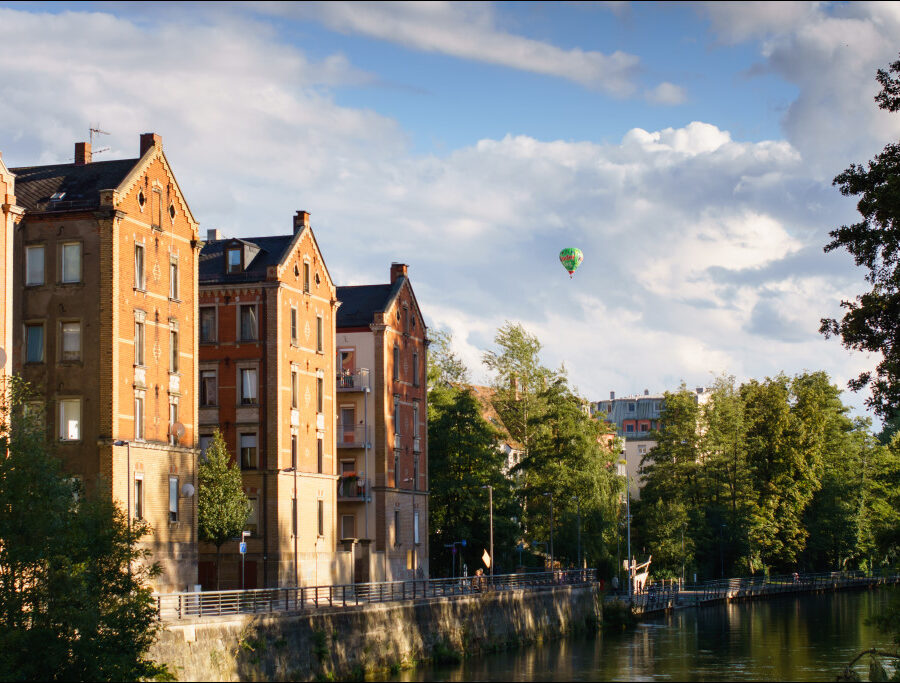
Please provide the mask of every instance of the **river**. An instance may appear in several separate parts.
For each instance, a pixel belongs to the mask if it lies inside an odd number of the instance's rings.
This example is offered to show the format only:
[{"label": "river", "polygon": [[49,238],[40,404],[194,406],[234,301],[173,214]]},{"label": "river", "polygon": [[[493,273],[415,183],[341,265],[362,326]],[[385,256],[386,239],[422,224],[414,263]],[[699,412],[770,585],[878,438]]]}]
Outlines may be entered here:
[{"label": "river", "polygon": [[886,604],[888,590],[817,594],[677,610],[671,614],[645,620],[629,632],[565,639],[502,653],[470,658],[455,666],[425,666],[403,672],[387,680],[418,681],[510,680],[514,681],[593,680],[759,680],[831,681],[849,660],[862,649],[890,646],[890,639],[865,621]]}]

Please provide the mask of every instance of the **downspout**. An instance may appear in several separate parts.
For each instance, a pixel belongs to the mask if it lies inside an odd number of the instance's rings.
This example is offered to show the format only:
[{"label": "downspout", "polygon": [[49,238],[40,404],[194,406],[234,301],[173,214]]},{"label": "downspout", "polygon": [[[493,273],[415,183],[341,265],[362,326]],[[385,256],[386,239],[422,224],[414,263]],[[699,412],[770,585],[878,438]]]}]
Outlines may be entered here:
[{"label": "downspout", "polygon": [[[263,587],[269,587],[268,574],[268,520],[267,516],[268,504],[268,478],[269,474],[268,459],[268,428],[263,428],[261,437],[262,445],[260,450],[263,455],[264,461],[261,468],[263,489],[262,496],[263,504],[258,514],[261,518],[263,530]],[[265,338],[262,345],[261,377],[266,380],[266,400],[260,405],[260,424],[267,426],[267,409],[269,397],[268,392],[267,372],[268,342]],[[263,320],[268,321],[267,310],[267,295],[266,288],[262,288],[263,293],[261,305]],[[264,327],[264,331],[268,333],[268,322]],[[263,395],[260,390],[258,395]]]}]

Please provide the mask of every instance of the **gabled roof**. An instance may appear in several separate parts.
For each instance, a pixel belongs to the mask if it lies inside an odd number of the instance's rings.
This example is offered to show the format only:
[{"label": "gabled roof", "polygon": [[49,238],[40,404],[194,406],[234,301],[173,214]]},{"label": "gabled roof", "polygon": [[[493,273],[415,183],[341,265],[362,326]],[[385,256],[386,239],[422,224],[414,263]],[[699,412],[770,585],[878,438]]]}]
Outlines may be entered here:
[{"label": "gabled roof", "polygon": [[376,313],[384,312],[388,309],[407,278],[401,276],[392,284],[384,284],[337,287],[337,298],[342,304],[338,311],[336,324],[337,328],[362,327],[372,324]]},{"label": "gabled roof", "polygon": [[[101,190],[116,189],[141,159],[126,159],[94,162],[83,165],[63,164],[13,168],[9,170],[16,176],[16,191],[17,203],[27,210],[37,212],[66,211],[99,207],[99,194]],[[64,193],[59,200],[52,201],[51,197]]]},{"label": "gabled roof", "polygon": [[[199,284],[221,284],[266,281],[269,266],[277,266],[288,254],[296,236],[292,234],[278,236],[223,239],[205,243],[201,250],[199,260]],[[227,247],[233,244],[258,247],[259,251],[240,273],[227,274],[225,267],[225,252]]]}]

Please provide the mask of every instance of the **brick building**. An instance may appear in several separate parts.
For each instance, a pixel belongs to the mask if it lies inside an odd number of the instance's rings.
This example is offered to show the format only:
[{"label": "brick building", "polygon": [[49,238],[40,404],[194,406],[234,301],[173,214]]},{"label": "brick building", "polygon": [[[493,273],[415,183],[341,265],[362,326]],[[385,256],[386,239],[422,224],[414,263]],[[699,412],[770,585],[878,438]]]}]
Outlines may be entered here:
[{"label": "brick building", "polygon": [[140,158],[93,162],[89,143],[76,143],[74,163],[9,169],[16,176],[15,193],[24,212],[15,231],[13,369],[44,394],[45,420],[67,471],[82,480],[86,489],[110,494],[134,518],[147,520],[154,531],[145,541],[164,571],[154,586],[159,590],[183,590],[197,581],[196,517],[196,319],[198,228],[166,158],[158,135],[140,135]]},{"label": "brick building", "polygon": [[0,382],[11,374],[13,352],[12,339],[13,265],[13,239],[15,223],[23,215],[24,209],[16,205],[15,188],[15,178],[6,167],[0,156],[0,228],[2,232],[0,236]]},{"label": "brick building", "polygon": [[426,401],[426,327],[403,263],[390,266],[390,284],[337,287],[337,298],[342,302],[337,317],[338,412],[337,439],[340,481],[338,502],[339,530],[346,546],[356,545],[355,580],[390,580],[428,576],[428,475]]},{"label": "brick building", "polygon": [[[247,529],[251,532],[244,564],[244,588],[290,585],[318,585],[350,581],[349,554],[336,552],[335,395],[334,349],[336,292],[304,210],[295,215],[291,235],[226,240],[212,230],[200,256],[200,308],[199,420],[201,448],[205,449],[215,428],[221,429],[229,449],[241,466],[244,486],[254,508]],[[222,589],[241,586],[241,560],[236,542],[222,547],[220,584]],[[215,548],[201,543],[200,578],[204,588],[215,587]]]}]

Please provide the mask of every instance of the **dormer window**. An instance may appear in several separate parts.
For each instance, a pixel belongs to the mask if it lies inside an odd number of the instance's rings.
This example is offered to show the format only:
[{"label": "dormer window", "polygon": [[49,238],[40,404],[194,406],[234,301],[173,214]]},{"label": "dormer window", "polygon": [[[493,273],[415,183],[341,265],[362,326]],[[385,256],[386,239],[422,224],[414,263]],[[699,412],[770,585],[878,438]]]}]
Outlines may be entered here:
[{"label": "dormer window", "polygon": [[66,192],[56,192],[50,197],[50,201],[60,201],[66,196]]},{"label": "dormer window", "polygon": [[226,269],[226,273],[230,274],[234,273],[238,273],[242,271],[242,249],[238,247],[227,249]]}]

